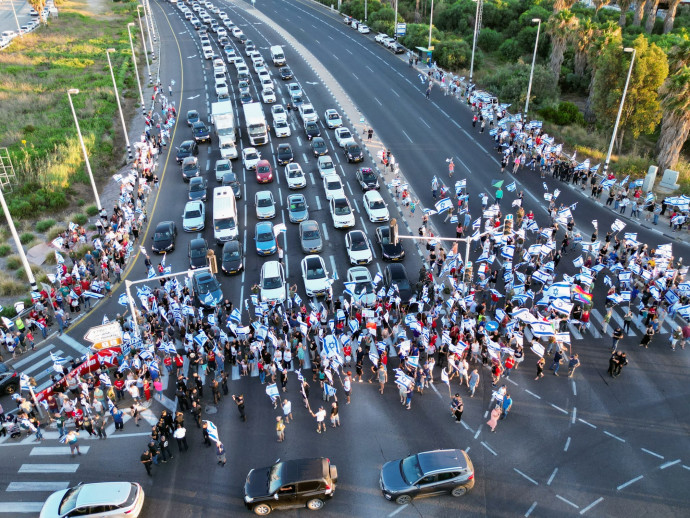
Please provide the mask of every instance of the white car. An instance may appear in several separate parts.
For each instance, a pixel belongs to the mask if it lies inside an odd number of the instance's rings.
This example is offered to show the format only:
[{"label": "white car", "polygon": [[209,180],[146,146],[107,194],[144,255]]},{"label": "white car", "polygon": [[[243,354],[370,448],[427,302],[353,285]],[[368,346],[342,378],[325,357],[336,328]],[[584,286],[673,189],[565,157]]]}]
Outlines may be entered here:
[{"label": "white car", "polygon": [[360,23],[357,29],[360,33],[365,34],[369,33],[370,31],[369,27],[368,26]]},{"label": "white car", "polygon": [[243,76],[241,75],[245,73],[248,78],[249,74],[249,70],[246,64],[240,64],[238,67],[237,62],[235,63],[238,76],[239,77]]},{"label": "white car", "polygon": [[280,120],[287,121],[287,112],[282,104],[277,104],[271,107],[271,112],[274,123]]},{"label": "white car", "polygon": [[351,143],[356,143],[349,129],[344,127],[340,127],[335,130],[335,138],[338,145],[342,148],[344,148],[346,144]]},{"label": "white car", "polygon": [[218,14],[221,20],[225,21],[228,17],[228,16],[224,11],[220,11]]},{"label": "white car", "polygon": [[234,63],[236,69],[239,73],[239,68],[243,66],[244,68],[248,70],[247,67],[246,63],[242,57],[240,56],[236,56]]},{"label": "white car", "polygon": [[342,182],[340,178],[337,174],[331,174],[323,178],[323,183],[325,191],[326,197],[329,201],[330,200],[335,197],[345,197],[345,195]]},{"label": "white car", "polygon": [[234,37],[239,39],[243,34],[243,31],[238,27],[236,27],[232,29],[232,34]]},{"label": "white car", "polygon": [[287,86],[288,92],[290,97],[297,96],[302,96],[302,90],[299,84],[295,82],[291,83],[290,82]]},{"label": "white car", "polygon": [[317,255],[309,255],[301,260],[301,270],[306,293],[307,297],[322,296],[326,294],[331,284],[325,264],[322,258]]},{"label": "white car", "polygon": [[209,44],[209,46],[204,46],[202,47],[202,51],[204,58],[209,60],[214,58],[214,53],[212,48]]},{"label": "white car", "polygon": [[365,307],[373,307],[376,303],[377,297],[372,284],[372,278],[370,273],[366,267],[362,266],[355,266],[347,270],[347,283],[355,283],[354,286],[346,284],[346,288],[348,288],[350,292],[354,294],[353,298],[355,302]]},{"label": "white car", "polygon": [[256,168],[257,163],[261,160],[259,152],[255,148],[251,147],[247,147],[242,150],[242,158],[243,164],[246,170],[252,170]]},{"label": "white car", "polygon": [[261,86],[262,90],[269,89],[273,90],[274,88],[274,84],[272,80],[268,76],[264,75],[261,75],[259,79],[259,83]]},{"label": "white car", "polygon": [[226,66],[222,58],[215,58],[213,62],[213,66],[214,72],[221,72],[226,73],[227,71]]},{"label": "white car", "polygon": [[363,231],[359,230],[352,230],[347,233],[345,237],[345,242],[349,260],[352,265],[365,265],[371,263],[373,259],[370,243]]},{"label": "white car", "polygon": [[276,102],[276,98],[274,90],[271,88],[264,88],[261,93],[261,96],[264,103],[267,104],[275,103]]},{"label": "white car", "polygon": [[338,112],[334,109],[328,109],[324,114],[324,118],[326,126],[330,129],[334,129],[342,126],[342,120]]},{"label": "white car", "polygon": [[300,165],[296,163],[289,163],[285,168],[285,175],[289,189],[297,189],[306,187],[307,184],[305,175]]},{"label": "white car", "polygon": [[127,517],[136,518],[140,515],[144,502],[145,496],[143,488],[138,483],[124,482],[103,482],[82,484],[55,492],[48,497],[40,512],[40,518],[61,518],[78,516],[83,518],[120,517]]},{"label": "white car", "polygon": [[379,192],[375,190],[368,190],[363,196],[363,200],[364,208],[371,222],[384,222],[389,220],[390,216],[387,206]]},{"label": "white car", "polygon": [[323,155],[318,157],[317,166],[318,171],[322,179],[323,178],[333,174],[337,174],[332,160],[329,155]]},{"label": "white car", "polygon": [[291,136],[291,130],[289,125],[286,120],[278,120],[274,122],[273,128],[277,137],[281,138],[282,137],[287,137]]},{"label": "white car", "polygon": [[334,228],[350,228],[355,226],[355,220],[354,213],[348,199],[344,197],[332,198],[330,201],[330,210],[334,226]]},{"label": "white car", "polygon": [[260,297],[262,302],[273,303],[283,303],[286,299],[286,280],[283,266],[277,261],[268,261],[262,264],[260,282]]},{"label": "white car", "polygon": [[276,214],[275,206],[275,202],[271,191],[265,190],[256,192],[255,197],[256,218],[260,220],[265,220],[274,218]]},{"label": "white car", "polygon": [[218,37],[227,36],[227,32],[226,28],[222,27],[219,27],[216,32],[218,36]]},{"label": "white car", "polygon": [[225,49],[226,58],[229,64],[230,63],[234,63],[237,57],[234,49],[227,47]]},{"label": "white car", "polygon": [[205,206],[203,202],[198,200],[190,201],[186,203],[183,215],[183,230],[189,232],[204,230],[205,224]]},{"label": "white car", "polygon": [[318,115],[315,110],[312,104],[306,103],[299,106],[299,113],[301,118],[304,123],[309,122],[318,122]]}]

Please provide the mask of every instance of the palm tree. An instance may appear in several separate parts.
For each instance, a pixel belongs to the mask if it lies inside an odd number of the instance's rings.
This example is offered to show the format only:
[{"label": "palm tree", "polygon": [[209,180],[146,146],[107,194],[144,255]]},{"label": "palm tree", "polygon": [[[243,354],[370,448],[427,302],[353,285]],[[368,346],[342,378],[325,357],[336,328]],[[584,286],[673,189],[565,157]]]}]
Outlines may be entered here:
[{"label": "palm tree", "polygon": [[588,49],[589,54],[588,59],[591,69],[591,75],[588,98],[586,102],[584,113],[585,121],[589,124],[596,122],[596,114],[593,108],[595,89],[595,82],[597,66],[597,59],[603,48],[607,46],[609,42],[615,40],[622,41],[622,32],[620,27],[612,21],[610,21],[598,27],[596,33],[591,40],[591,43]]},{"label": "palm tree", "polygon": [[633,0],[617,0],[617,5],[619,6],[620,10],[619,24],[621,27],[625,27],[627,22],[626,20],[626,16],[629,9],[632,4]]},{"label": "palm tree", "polygon": [[667,13],[664,21],[663,32],[665,35],[673,30],[673,29],[677,8],[681,0],[669,0],[668,5]]},{"label": "palm tree", "polygon": [[420,23],[421,21],[421,16],[419,8],[420,8],[420,0],[416,0],[414,18],[415,23]]},{"label": "palm tree", "polygon": [[574,73],[581,77],[583,77],[589,64],[589,53],[592,42],[597,34],[597,27],[589,17],[580,21],[575,38]]},{"label": "palm tree", "polygon": [[644,13],[645,4],[646,4],[648,0],[636,0],[635,3],[634,13],[633,26],[640,26]]},{"label": "palm tree", "polygon": [[668,54],[669,66],[669,74],[660,91],[663,114],[660,137],[657,143],[657,158],[658,166],[661,171],[674,168],[678,162],[681,149],[690,134],[690,44],[689,40],[683,40],[679,45],[672,47]]},{"label": "palm tree", "polygon": [[560,12],[558,11],[566,10],[570,9],[576,2],[576,0],[555,0],[554,4],[553,9],[554,14]]},{"label": "palm tree", "polygon": [[564,54],[567,44],[573,36],[575,30],[578,26],[578,19],[571,11],[564,9],[551,16],[548,23],[548,31],[551,37],[551,48],[550,67],[557,81],[560,76],[561,66],[564,59]]},{"label": "palm tree", "polygon": [[648,34],[651,34],[655,24],[657,15],[657,11],[659,3],[659,0],[648,0],[645,9],[645,14],[647,18],[645,24],[645,29]]}]

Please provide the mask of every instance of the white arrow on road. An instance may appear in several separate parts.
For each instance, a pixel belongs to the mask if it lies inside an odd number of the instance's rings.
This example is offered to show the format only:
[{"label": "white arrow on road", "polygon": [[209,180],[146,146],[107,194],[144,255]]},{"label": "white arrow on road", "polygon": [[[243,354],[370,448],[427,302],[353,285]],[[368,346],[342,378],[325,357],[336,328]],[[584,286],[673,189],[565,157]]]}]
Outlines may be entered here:
[{"label": "white arrow on road", "polygon": [[311,85],[317,85],[320,83],[316,82],[306,82],[306,84]]},{"label": "white arrow on road", "polygon": [[197,56],[198,55],[193,55],[191,56],[187,56],[187,60],[188,59],[196,58]]},{"label": "white arrow on road", "polygon": [[198,95],[190,97],[188,97],[188,100],[193,100],[201,96],[200,95],[199,93]]}]

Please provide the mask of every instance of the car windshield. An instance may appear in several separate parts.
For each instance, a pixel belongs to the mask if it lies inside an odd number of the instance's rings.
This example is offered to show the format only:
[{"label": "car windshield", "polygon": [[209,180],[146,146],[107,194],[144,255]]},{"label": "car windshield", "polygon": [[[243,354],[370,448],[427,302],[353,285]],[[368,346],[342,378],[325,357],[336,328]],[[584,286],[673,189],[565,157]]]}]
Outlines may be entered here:
[{"label": "car windshield", "polygon": [[306,240],[314,240],[319,239],[320,235],[318,230],[314,229],[315,230],[307,230],[303,232],[303,239]]},{"label": "car windshield", "polygon": [[351,210],[349,206],[346,202],[343,201],[343,202],[335,204],[335,209],[334,211],[335,215],[342,216],[351,214]]},{"label": "car windshield", "polygon": [[275,126],[276,127],[283,128],[288,126],[287,122],[285,121],[279,120],[281,121],[276,121]]},{"label": "car windshield", "polygon": [[370,170],[365,170],[363,171],[362,172],[362,176],[363,180],[368,181],[375,181],[376,177],[374,173]]},{"label": "car windshield", "polygon": [[216,171],[230,171],[231,168],[230,167],[229,163],[221,163],[216,165]]},{"label": "car windshield", "polygon": [[305,209],[305,205],[304,201],[300,200],[296,201],[291,201],[290,204],[290,211],[302,211]]},{"label": "car windshield", "polygon": [[264,278],[263,288],[266,289],[277,289],[281,287],[282,287],[282,282],[280,277],[272,277],[270,278]]},{"label": "car windshield", "polygon": [[204,281],[198,283],[198,294],[207,294],[218,289],[217,283],[211,278],[210,280]]},{"label": "car windshield", "polygon": [[269,487],[269,493],[272,494],[276,492],[281,486],[281,478],[283,463],[278,463],[271,468],[269,475],[269,479],[268,483]]},{"label": "car windshield", "polygon": [[397,284],[399,292],[400,291],[405,290],[409,290],[411,289],[409,281],[405,278],[406,279],[395,279],[393,283]]},{"label": "car windshield", "polygon": [[360,295],[364,289],[366,293],[374,293],[374,289],[370,281],[365,281],[367,282],[357,282],[355,287],[355,291],[356,295]]},{"label": "car windshield", "polygon": [[185,164],[183,168],[184,171],[193,171],[197,169],[196,163],[192,162]]},{"label": "car windshield", "polygon": [[388,232],[381,232],[380,239],[382,244],[385,245],[391,244],[390,237]]},{"label": "car windshield", "polygon": [[61,501],[58,509],[58,513],[62,515],[66,514],[72,511],[76,506],[79,493],[81,489],[81,486],[77,486],[70,489],[66,492]]},{"label": "car windshield", "polygon": [[324,149],[325,147],[325,142],[321,140],[314,140],[313,143],[313,148],[316,149]]},{"label": "car windshield", "polygon": [[249,160],[255,160],[259,158],[258,154],[254,152],[251,152],[246,154],[246,159]]},{"label": "car windshield", "polygon": [[325,170],[332,169],[334,168],[333,163],[330,161],[325,161],[321,162],[321,168]]},{"label": "car windshield", "polygon": [[257,237],[257,241],[260,242],[269,242],[273,241],[273,236],[271,232],[260,232]]},{"label": "car windshield", "polygon": [[234,218],[227,218],[223,219],[216,219],[214,222],[214,227],[216,231],[225,230],[230,230],[234,229],[236,225]]},{"label": "car windshield", "polygon": [[234,250],[226,251],[226,252],[223,256],[223,261],[227,261],[235,259],[240,258],[240,254],[239,249],[232,249]]},{"label": "car windshield", "polygon": [[338,114],[334,113],[330,113],[328,118],[330,119],[328,120],[337,120],[339,118]]},{"label": "car windshield", "polygon": [[166,230],[167,231],[156,232],[154,235],[154,240],[157,241],[165,240],[170,238],[170,232]]},{"label": "car windshield", "polygon": [[205,190],[205,187],[202,182],[195,182],[197,183],[192,183],[190,186],[190,191],[193,192],[199,192]]},{"label": "car windshield", "polygon": [[327,190],[338,190],[342,189],[342,184],[337,180],[333,181],[328,181],[327,184]]},{"label": "car windshield", "polygon": [[197,248],[192,248],[190,251],[190,256],[193,258],[197,258],[206,256],[206,247],[201,247]]},{"label": "car windshield", "polygon": [[365,250],[369,248],[368,247],[365,240],[364,240],[362,236],[357,236],[352,239],[351,244],[351,249],[355,251]]},{"label": "car windshield", "polygon": [[188,210],[185,214],[185,219],[190,219],[197,218],[201,217],[201,213],[200,210],[196,209],[191,209],[193,210]]},{"label": "car windshield", "polygon": [[291,178],[299,178],[303,176],[303,174],[301,170],[297,169],[293,169],[289,171],[288,177]]},{"label": "car windshield", "polygon": [[360,149],[359,146],[355,145],[350,145],[348,149],[348,150],[351,154],[356,155],[360,153]]},{"label": "car windshield", "polygon": [[382,209],[386,208],[385,203],[384,204],[383,200],[374,200],[369,205],[371,209]]},{"label": "car windshield", "polygon": [[191,149],[192,144],[190,143],[183,143],[180,147],[180,151],[185,152],[189,152]]},{"label": "car windshield", "polygon": [[258,207],[270,207],[274,204],[270,198],[266,197],[267,198],[259,198],[258,203]]},{"label": "car windshield", "polygon": [[307,267],[307,280],[313,280],[320,279],[325,277],[325,273],[323,269],[319,263],[316,262],[311,264],[313,267]]},{"label": "car windshield", "polygon": [[422,470],[421,469],[416,455],[413,455],[401,460],[400,467],[401,473],[406,482],[411,485],[418,480],[423,476]]},{"label": "car windshield", "polygon": [[264,174],[270,172],[270,166],[266,165],[267,166],[262,166],[257,168],[257,172],[260,174]]},{"label": "car windshield", "polygon": [[351,134],[348,129],[343,129],[340,133],[340,137],[343,139],[347,138],[351,138],[352,135]]}]

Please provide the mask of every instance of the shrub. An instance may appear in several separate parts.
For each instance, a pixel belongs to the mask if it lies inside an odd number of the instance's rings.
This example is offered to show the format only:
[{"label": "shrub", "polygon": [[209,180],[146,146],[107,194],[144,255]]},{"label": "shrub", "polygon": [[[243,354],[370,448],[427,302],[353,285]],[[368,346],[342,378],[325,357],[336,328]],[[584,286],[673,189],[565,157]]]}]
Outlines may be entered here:
[{"label": "shrub", "polygon": [[11,250],[11,246],[7,244],[4,244],[0,245],[0,257],[5,257],[10,254]]},{"label": "shrub", "polygon": [[70,221],[77,224],[78,225],[85,225],[88,221],[88,217],[84,214],[75,214],[71,216]]},{"label": "shrub", "polygon": [[20,235],[20,241],[22,245],[26,245],[32,242],[35,238],[34,234],[30,232],[25,232]]},{"label": "shrub", "polygon": [[519,43],[513,38],[508,38],[501,44],[499,48],[499,52],[507,61],[512,62],[517,61],[519,57],[523,54]]},{"label": "shrub", "polygon": [[584,117],[577,107],[577,106],[570,102],[563,101],[555,108],[551,106],[540,110],[539,113],[543,118],[560,126],[565,126],[573,124],[584,125]]},{"label": "shrub", "polygon": [[37,232],[42,233],[46,232],[56,224],[56,221],[53,219],[46,219],[36,223],[35,228]]},{"label": "shrub", "polygon": [[77,205],[80,207],[84,206],[86,202],[85,201],[83,198],[79,198],[77,201]]},{"label": "shrub", "polygon": [[[27,288],[25,284],[4,275],[0,279],[0,296],[17,296],[25,293]],[[2,315],[5,316],[5,311],[9,311],[13,316],[17,316],[14,308],[7,307],[3,309]]]},{"label": "shrub", "polygon": [[464,40],[454,40],[439,43],[436,48],[436,58],[440,67],[447,70],[456,71],[461,69],[469,65],[471,54],[471,48]]},{"label": "shrub", "polygon": [[98,213],[98,207],[95,205],[88,205],[85,210],[86,214],[90,217],[96,216]]},{"label": "shrub", "polygon": [[477,41],[478,46],[485,52],[493,52],[499,49],[504,39],[502,35],[498,32],[490,28],[486,28],[481,31]]},{"label": "shrub", "polygon": [[[28,280],[24,267],[22,267],[17,270],[15,274],[17,278],[22,281],[28,282]],[[31,269],[35,279],[37,279],[40,275],[45,274],[40,267],[31,264]]]},{"label": "shrub", "polygon": [[51,241],[58,237],[58,235],[62,234],[67,228],[67,227],[62,225],[58,225],[51,228],[48,232],[46,236],[48,241]]},{"label": "shrub", "polygon": [[56,258],[54,252],[51,252],[47,253],[44,260],[44,264],[53,266],[57,264]]},{"label": "shrub", "polygon": [[6,260],[6,268],[9,270],[16,270],[22,266],[21,260],[19,256],[17,255],[10,255]]}]

